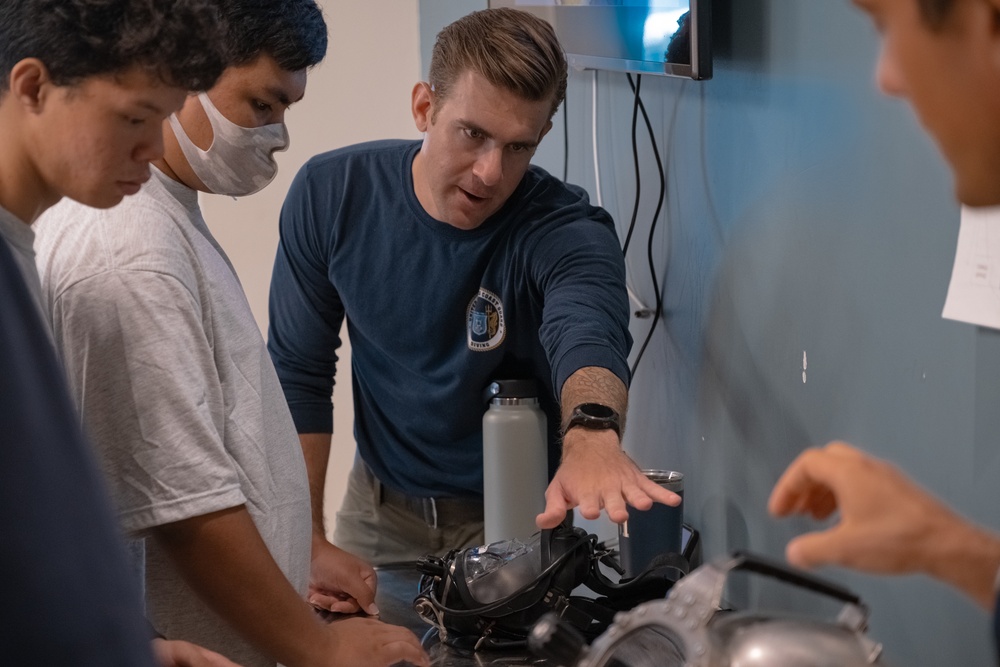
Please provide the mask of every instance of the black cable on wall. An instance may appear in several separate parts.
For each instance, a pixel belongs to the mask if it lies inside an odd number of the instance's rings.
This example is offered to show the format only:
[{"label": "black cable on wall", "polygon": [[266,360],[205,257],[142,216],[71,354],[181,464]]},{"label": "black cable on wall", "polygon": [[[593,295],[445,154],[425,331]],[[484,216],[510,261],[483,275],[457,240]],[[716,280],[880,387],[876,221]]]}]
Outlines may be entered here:
[{"label": "black cable on wall", "polygon": [[[660,184],[657,205],[650,226],[647,242],[647,260],[654,291],[655,307],[653,321],[633,364],[631,370],[633,377],[662,315],[663,307],[663,301],[656,272],[653,254],[653,240],[658,220],[664,204],[666,192],[666,179],[663,165],[650,119],[640,96],[641,75],[637,75],[636,83],[633,83],[631,74],[626,74],[629,84],[635,95],[632,129],[633,153],[638,182],[638,161],[636,137],[636,120],[635,107],[641,112],[645,123],[657,166]],[[639,190],[637,183],[635,211],[637,211]],[[623,252],[627,252],[628,237]],[[630,224],[629,237],[633,229]],[[633,218],[633,225],[635,221],[635,212]]]}]

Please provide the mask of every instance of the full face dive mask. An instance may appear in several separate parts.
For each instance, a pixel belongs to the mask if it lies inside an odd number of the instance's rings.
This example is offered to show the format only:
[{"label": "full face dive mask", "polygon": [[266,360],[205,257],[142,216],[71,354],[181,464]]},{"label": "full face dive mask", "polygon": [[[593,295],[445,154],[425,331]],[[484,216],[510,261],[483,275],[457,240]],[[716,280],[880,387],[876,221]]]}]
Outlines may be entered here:
[{"label": "full face dive mask", "polygon": [[[527,542],[509,540],[449,553],[443,558],[426,556],[417,563],[422,575],[414,608],[423,619],[437,628],[440,640],[448,645],[468,649],[522,647],[534,623],[547,612],[553,611],[587,638],[597,637],[611,622],[615,613],[645,601],[664,597],[674,583],[688,571],[687,559],[680,554],[663,554],[645,572],[632,579],[613,583],[600,569],[602,563],[622,573],[613,552],[580,528],[563,525],[534,534]],[[597,597],[571,595],[579,585],[586,585]]]}]

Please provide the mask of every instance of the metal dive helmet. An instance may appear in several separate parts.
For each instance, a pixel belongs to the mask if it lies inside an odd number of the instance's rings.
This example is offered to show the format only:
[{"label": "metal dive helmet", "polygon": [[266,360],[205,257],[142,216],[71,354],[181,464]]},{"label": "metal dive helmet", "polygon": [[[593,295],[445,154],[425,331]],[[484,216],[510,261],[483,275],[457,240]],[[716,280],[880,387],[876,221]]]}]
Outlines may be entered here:
[{"label": "metal dive helmet", "polygon": [[[868,610],[858,597],[842,587],[810,574],[748,553],[739,553],[705,564],[677,582],[665,599],[648,602],[616,615],[614,623],[589,646],[552,613],[539,620],[528,639],[532,651],[563,667],[858,667],[887,664],[881,660],[882,646],[866,636]],[[845,602],[835,622],[793,616],[745,611],[727,611],[720,609],[724,587],[730,573],[741,570],[764,575]]]}]

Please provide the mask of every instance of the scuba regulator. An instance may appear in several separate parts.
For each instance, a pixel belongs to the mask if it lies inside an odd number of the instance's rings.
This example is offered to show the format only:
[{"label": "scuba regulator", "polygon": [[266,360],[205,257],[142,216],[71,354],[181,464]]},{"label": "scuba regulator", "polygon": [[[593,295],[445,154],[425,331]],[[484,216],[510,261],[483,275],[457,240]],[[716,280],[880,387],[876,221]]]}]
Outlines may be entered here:
[{"label": "scuba regulator", "polygon": [[[665,553],[657,557],[646,571],[631,579],[614,582],[600,569],[602,564],[622,574],[614,552],[582,529],[564,524],[554,529],[537,532],[526,542],[507,540],[483,546],[451,551],[443,558],[428,555],[418,560],[418,569],[422,574],[414,608],[423,619],[438,630],[440,641],[452,647],[467,649],[524,647],[533,624],[547,612],[554,612],[588,639],[594,639],[610,625],[616,612],[629,609],[642,602],[664,597],[675,582],[688,572],[688,559],[678,553]],[[581,584],[596,593],[597,598],[572,594]]]}]

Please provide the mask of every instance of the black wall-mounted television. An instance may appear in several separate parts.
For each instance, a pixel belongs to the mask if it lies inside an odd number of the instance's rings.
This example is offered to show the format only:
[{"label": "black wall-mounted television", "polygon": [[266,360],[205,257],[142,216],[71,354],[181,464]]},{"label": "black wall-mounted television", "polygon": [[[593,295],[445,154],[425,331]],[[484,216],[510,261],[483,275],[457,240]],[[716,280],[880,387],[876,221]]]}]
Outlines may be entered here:
[{"label": "black wall-mounted television", "polygon": [[530,12],[548,21],[553,27],[566,52],[569,65],[581,69],[599,69],[706,79],[712,76],[710,0],[489,0],[489,7],[512,7]]}]

